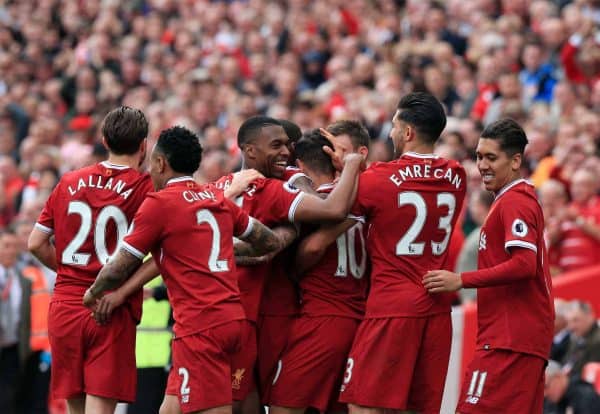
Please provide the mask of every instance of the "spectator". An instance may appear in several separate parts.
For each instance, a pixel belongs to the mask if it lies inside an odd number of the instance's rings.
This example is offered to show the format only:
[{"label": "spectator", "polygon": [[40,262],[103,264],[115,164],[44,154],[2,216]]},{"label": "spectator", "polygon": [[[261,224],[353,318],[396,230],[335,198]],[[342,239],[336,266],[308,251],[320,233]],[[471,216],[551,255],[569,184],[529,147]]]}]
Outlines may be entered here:
[{"label": "spectator", "polygon": [[12,233],[5,231],[0,234],[0,405],[7,414],[17,414],[16,397],[24,366],[24,362],[28,356],[29,350],[30,306],[29,301],[31,293],[31,282],[20,273],[16,267],[17,261],[18,246],[17,237]]},{"label": "spectator", "polygon": [[598,325],[594,311],[588,302],[578,301],[573,301],[567,313],[567,324],[568,328],[571,332],[571,337],[568,349],[564,359],[565,361],[565,368],[572,379],[580,379],[584,365],[589,362],[596,362],[600,361],[600,328]]},{"label": "spectator", "polygon": [[545,390],[544,394],[547,399],[555,405],[549,407],[545,407],[544,414],[591,414],[600,412],[600,397],[596,392],[592,385],[579,379],[571,380],[558,362],[551,360],[546,368],[545,375]]},{"label": "spectator", "polygon": [[[568,207],[568,195],[566,190],[564,184],[556,180],[550,179],[542,184],[539,190],[539,194],[545,219],[545,237],[548,250],[550,271],[554,275],[560,273],[561,238],[563,233],[562,227],[563,223],[563,216]],[[552,359],[560,360],[557,357]]]},{"label": "spectator", "polygon": [[507,116],[512,112],[523,112],[521,86],[518,75],[512,72],[505,72],[500,75],[498,81],[498,96],[493,99],[486,111],[483,121],[484,125],[487,125],[503,117]]},{"label": "spectator", "polygon": [[555,298],[554,303],[555,314],[554,327],[554,336],[550,355],[550,359],[560,363],[563,361],[569,346],[571,334],[568,328],[567,317],[567,313],[569,309],[569,303],[562,299]]},{"label": "spectator", "polygon": [[530,42],[523,48],[522,59],[525,65],[518,76],[523,87],[524,95],[524,102],[527,107],[536,102],[550,103],[552,100],[553,89],[556,81],[553,76],[553,69],[551,65],[543,61],[543,53],[542,45],[537,42]]},{"label": "spectator", "polygon": [[572,201],[568,209],[564,210],[562,214],[559,248],[559,265],[562,271],[568,271],[593,265],[597,263],[594,253],[600,251],[600,198],[597,194],[598,188],[597,176],[590,170],[581,169],[573,174],[571,184],[571,195]]}]

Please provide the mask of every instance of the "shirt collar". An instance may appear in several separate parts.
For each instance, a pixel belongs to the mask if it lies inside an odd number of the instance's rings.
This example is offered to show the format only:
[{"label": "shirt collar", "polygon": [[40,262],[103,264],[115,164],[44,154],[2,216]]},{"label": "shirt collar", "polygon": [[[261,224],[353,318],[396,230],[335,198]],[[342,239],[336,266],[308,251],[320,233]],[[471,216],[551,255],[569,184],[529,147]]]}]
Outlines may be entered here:
[{"label": "shirt collar", "polygon": [[175,177],[168,180],[165,185],[168,185],[181,182],[190,181],[194,181],[193,177],[189,176],[183,176],[179,177]]}]

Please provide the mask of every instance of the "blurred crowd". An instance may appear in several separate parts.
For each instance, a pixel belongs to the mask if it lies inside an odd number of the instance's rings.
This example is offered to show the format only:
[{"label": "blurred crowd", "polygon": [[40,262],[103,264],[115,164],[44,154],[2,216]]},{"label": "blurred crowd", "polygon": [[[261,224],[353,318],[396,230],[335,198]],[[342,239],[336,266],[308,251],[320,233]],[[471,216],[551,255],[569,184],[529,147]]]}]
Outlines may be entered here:
[{"label": "blurred crowd", "polygon": [[[5,289],[9,267],[36,265],[24,250],[26,236],[61,174],[105,158],[98,125],[108,110],[122,104],[142,109],[150,121],[150,146],[163,128],[179,123],[198,132],[206,153],[196,179],[208,183],[241,167],[235,138],[239,124],[256,113],[291,120],[304,130],[321,127],[341,119],[360,119],[371,135],[371,161],[391,159],[388,135],[398,98],[413,90],[429,91],[445,105],[449,123],[435,151],[441,155],[461,161],[469,174],[469,201],[455,245],[457,270],[465,270],[476,267],[478,230],[493,200],[482,188],[474,157],[475,146],[483,126],[506,115],[523,124],[529,139],[525,173],[539,190],[546,218],[550,261],[554,275],[592,265],[600,248],[600,145],[600,0],[285,0],[273,1],[145,0],[0,0],[0,230],[13,229],[16,260],[4,259],[0,266],[0,290]],[[53,284],[51,272],[44,271],[48,290]],[[468,292],[463,300],[473,300]]]}]

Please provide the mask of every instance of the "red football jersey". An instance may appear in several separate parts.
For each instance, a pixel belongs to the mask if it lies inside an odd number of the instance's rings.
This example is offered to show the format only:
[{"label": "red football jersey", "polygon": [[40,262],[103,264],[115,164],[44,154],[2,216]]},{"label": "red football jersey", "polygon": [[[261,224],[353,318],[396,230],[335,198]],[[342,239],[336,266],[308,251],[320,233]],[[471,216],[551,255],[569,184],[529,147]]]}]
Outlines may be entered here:
[{"label": "red football jersey", "polygon": [[308,177],[302,171],[302,170],[297,167],[293,166],[288,166],[285,170],[282,179],[287,182],[288,182],[288,184],[292,185],[295,180],[300,177]]},{"label": "red football jersey", "polygon": [[[354,226],[337,238],[336,243],[329,246],[320,262],[307,272],[300,281],[302,308],[301,313],[311,316],[338,316],[362,319],[364,315],[368,283],[368,268],[366,251],[365,226],[362,222],[357,222]],[[330,193],[334,187],[332,183],[318,188],[317,193]]]},{"label": "red football jersey", "polygon": [[408,152],[402,155],[399,159],[384,163],[376,163],[360,175],[357,198],[353,211],[355,215],[364,217],[368,225],[367,248],[372,265],[371,276],[371,286],[366,308],[366,318],[426,316],[450,311],[451,295],[429,294],[423,286],[422,277],[428,270],[445,268],[451,235],[464,201],[466,185],[465,171],[458,162],[431,155],[425,155]]},{"label": "red football jersey", "polygon": [[179,338],[229,321],[244,318],[235,272],[235,264],[233,250],[233,237],[248,233],[251,229],[252,221],[247,214],[225,197],[222,192],[206,186],[200,186],[190,177],[179,177],[169,181],[164,189],[155,193],[150,193],[135,216],[131,233],[126,236],[122,247],[142,260],[150,250],[165,281],[175,320],[174,332]]},{"label": "red football jersey", "polygon": [[[47,233],[54,234],[57,259],[57,277],[52,300],[73,300],[80,303],[87,288],[91,286],[102,267],[117,250],[117,244],[126,234],[135,213],[148,193],[153,190],[149,175],[128,167],[111,164],[105,161],[64,175],[50,196],[36,224],[36,228]],[[140,304],[136,307],[141,311],[141,291],[135,302]]]},{"label": "red football jersey", "polygon": [[534,187],[522,179],[513,182],[498,193],[490,211],[481,229],[478,260],[478,269],[491,268],[510,259],[510,248],[525,248],[533,250],[537,255],[537,269],[535,278],[523,280],[510,284],[478,288],[478,327],[477,348],[490,349],[496,348],[531,354],[547,359],[552,341],[554,313],[551,278],[549,271],[548,259],[544,239],[544,220],[542,210],[535,193]]},{"label": "red football jersey", "polygon": [[[294,221],[294,213],[304,193],[292,188],[285,182],[280,180],[267,178],[255,180],[252,184],[236,202],[242,209],[268,227],[272,228],[280,224],[285,224]],[[238,280],[242,301],[247,318],[252,321],[257,321],[262,295],[266,280],[274,271],[272,262],[261,265],[253,266],[238,266],[237,270]],[[226,189],[233,178],[232,174],[223,177],[214,184],[216,187]],[[282,298],[282,302],[287,303],[287,298]]]}]

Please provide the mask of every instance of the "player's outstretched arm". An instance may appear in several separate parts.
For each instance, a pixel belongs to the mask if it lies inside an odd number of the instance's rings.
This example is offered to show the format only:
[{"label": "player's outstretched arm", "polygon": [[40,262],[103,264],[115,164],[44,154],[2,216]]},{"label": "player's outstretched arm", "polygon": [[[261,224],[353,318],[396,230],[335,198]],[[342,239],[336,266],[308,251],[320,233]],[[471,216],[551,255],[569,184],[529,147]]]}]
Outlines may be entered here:
[{"label": "player's outstretched arm", "polygon": [[140,290],[148,282],[158,276],[160,272],[154,260],[151,258],[144,262],[134,274],[123,283],[118,289],[103,296],[95,302],[94,315],[95,320],[100,324],[107,323],[113,311],[124,303],[128,297]]},{"label": "player's outstretched arm", "polygon": [[[307,222],[326,220],[336,221],[343,220],[354,202],[355,195],[356,178],[364,163],[364,156],[352,153],[347,155],[344,161],[344,168],[339,181],[335,188],[325,200],[309,194],[305,194],[300,201],[294,213],[294,220]],[[331,153],[330,148],[326,147],[329,153]]]},{"label": "player's outstretched arm", "polygon": [[234,251],[236,258],[236,263],[239,265],[243,265],[247,266],[251,265],[255,265],[271,261],[277,254],[289,246],[297,238],[297,232],[295,227],[290,225],[284,225],[273,228],[272,230],[279,240],[279,247],[274,251],[265,255],[257,255],[253,245],[243,241],[239,241],[234,244]]},{"label": "player's outstretched arm", "polygon": [[112,290],[116,288],[139,268],[142,262],[140,259],[121,247],[118,252],[100,271],[95,281],[85,294],[83,300],[84,305],[93,308],[98,300],[106,290]]},{"label": "player's outstretched arm", "polygon": [[330,225],[323,226],[303,239],[297,250],[295,260],[296,265],[295,268],[298,275],[302,275],[319,263],[329,245],[335,242],[337,238],[356,223],[355,219],[348,218],[342,222]]},{"label": "player's outstretched arm", "polygon": [[536,275],[537,257],[535,252],[527,248],[514,247],[510,249],[511,257],[507,260],[493,267],[459,274],[443,270],[438,270],[430,271],[424,276],[423,281],[424,287],[431,293],[438,293],[455,291],[463,287],[468,288],[473,288],[486,287],[510,284],[522,280],[534,278]]},{"label": "player's outstretched arm", "polygon": [[279,249],[284,249],[281,246],[281,242],[279,238],[274,232],[259,221],[253,218],[252,229],[245,235],[238,237],[249,245],[247,250],[239,246],[235,252],[235,255],[246,256],[254,255],[257,256],[262,256],[276,251]]},{"label": "player's outstretched arm", "polygon": [[28,250],[47,267],[55,271],[57,267],[56,252],[54,245],[51,242],[51,234],[42,231],[34,227],[28,239]]}]

